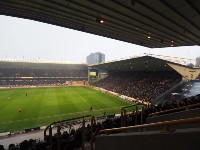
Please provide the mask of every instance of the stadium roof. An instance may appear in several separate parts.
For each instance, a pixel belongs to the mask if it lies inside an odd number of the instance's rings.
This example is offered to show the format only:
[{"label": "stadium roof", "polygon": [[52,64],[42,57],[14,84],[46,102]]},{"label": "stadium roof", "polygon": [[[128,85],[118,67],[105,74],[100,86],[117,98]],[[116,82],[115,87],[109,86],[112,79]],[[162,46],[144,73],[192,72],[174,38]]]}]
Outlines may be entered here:
[{"label": "stadium roof", "polygon": [[167,63],[175,64],[177,65],[186,67],[186,66],[176,63],[172,62],[157,58],[149,56],[142,56],[144,57],[131,58],[124,60],[115,61],[111,62],[104,63],[96,65],[92,65],[89,67],[101,70],[108,72],[114,72],[131,71],[162,71],[167,70],[165,71],[170,71],[174,70],[174,69],[170,67]]},{"label": "stadium roof", "polygon": [[0,63],[3,62],[8,62],[13,63],[11,62],[18,63],[30,63],[45,64],[77,64],[82,65],[80,64],[86,65],[86,63],[71,62],[69,61],[49,61],[35,60],[30,60],[20,59],[22,60],[18,59],[20,60],[14,59],[0,59]]},{"label": "stadium roof", "polygon": [[48,62],[32,61],[12,61],[4,60],[0,60],[0,69],[4,68],[8,69],[9,67],[9,69],[13,68],[36,69],[83,69],[87,70],[87,64],[74,64],[70,63],[72,64],[65,63],[59,62],[61,63],[56,62],[52,63],[54,62]]},{"label": "stadium roof", "polygon": [[135,44],[152,48],[157,48],[175,46],[181,46],[200,45],[200,0],[27,0],[2,0],[0,3],[0,14],[35,20],[81,31],[99,35]]}]

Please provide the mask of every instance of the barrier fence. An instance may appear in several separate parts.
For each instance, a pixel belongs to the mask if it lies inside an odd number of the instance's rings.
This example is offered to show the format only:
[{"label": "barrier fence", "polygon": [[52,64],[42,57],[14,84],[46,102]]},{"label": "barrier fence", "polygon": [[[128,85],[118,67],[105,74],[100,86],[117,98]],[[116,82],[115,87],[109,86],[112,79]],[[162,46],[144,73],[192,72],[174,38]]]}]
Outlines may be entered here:
[{"label": "barrier fence", "polygon": [[135,125],[137,125],[138,121],[138,117],[139,107],[141,107],[140,112],[141,110],[140,115],[141,115],[140,118],[141,116],[140,124],[143,124],[144,114],[143,116],[144,108],[145,110],[148,106],[145,104],[136,104],[127,106],[121,108],[121,127],[125,127],[127,123],[127,120],[126,116],[127,118],[127,113],[129,113],[125,110],[128,108],[133,108],[133,111],[130,113],[134,113],[135,117]]},{"label": "barrier fence", "polygon": [[163,111],[159,112],[157,112],[150,114],[150,117],[157,116],[164,114],[172,113],[177,112],[183,110],[192,109],[190,108],[200,107],[200,103],[196,103],[198,104],[194,104],[186,106],[175,108]]},{"label": "barrier fence", "polygon": [[127,131],[133,129],[140,129],[153,127],[162,126],[164,127],[164,131],[169,131],[170,127],[170,125],[176,125],[180,124],[193,123],[200,122],[200,117],[195,117],[193,118],[180,119],[176,120],[168,121],[153,123],[140,125],[125,127],[116,128],[108,129],[100,130],[99,135],[101,134],[105,134],[107,135],[114,132],[122,132]]},{"label": "barrier fence", "polygon": [[[82,141],[81,146],[82,144],[82,150],[86,149],[85,148],[85,122],[86,122],[85,118],[89,119],[91,123],[91,127],[90,144],[90,150],[93,150],[93,142],[94,138],[93,131],[93,127],[95,123],[95,119],[94,116],[88,115],[84,116],[82,116],[78,117],[65,120],[54,122],[50,124],[45,128],[44,133],[44,140],[48,143],[49,149],[52,149],[52,139],[53,135],[52,134],[52,130],[53,126],[56,126],[57,128],[57,148],[55,149],[60,150],[61,143],[60,142],[61,133],[61,129],[64,125],[63,124],[71,122],[71,121],[82,120]],[[48,134],[49,133],[47,136],[47,130],[48,132],[49,130]]]}]

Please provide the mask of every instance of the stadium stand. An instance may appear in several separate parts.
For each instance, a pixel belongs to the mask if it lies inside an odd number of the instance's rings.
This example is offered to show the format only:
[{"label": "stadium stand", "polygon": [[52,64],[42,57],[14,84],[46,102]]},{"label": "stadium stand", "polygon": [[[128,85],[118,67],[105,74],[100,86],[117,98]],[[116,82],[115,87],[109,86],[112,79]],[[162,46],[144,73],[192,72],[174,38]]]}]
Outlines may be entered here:
[{"label": "stadium stand", "polygon": [[0,86],[31,86],[52,85],[64,85],[69,83],[67,81],[71,82],[72,81],[83,81],[83,80],[87,81],[88,77],[87,65],[83,64],[64,64],[48,63],[18,62],[1,61],[0,64]]},{"label": "stadium stand", "polygon": [[[126,149],[133,147],[137,149],[147,149],[147,148],[159,150],[162,147],[162,149],[182,149],[186,150],[189,149],[193,149],[198,150],[198,140],[195,139],[200,135],[199,129],[200,121],[200,94],[188,98],[180,100],[175,106],[171,103],[172,104],[166,103],[160,104],[158,111],[162,109],[166,111],[161,111],[161,114],[155,112],[154,115],[146,118],[147,120],[144,125],[139,125],[127,127],[120,128],[106,129],[100,131],[101,134],[109,134],[109,136],[98,136],[95,143],[96,145],[95,149],[99,150],[105,147],[106,150],[111,148],[119,150],[126,146]],[[143,115],[145,116],[149,116],[149,110],[155,109],[158,106],[153,106],[147,109],[146,109]],[[145,147],[140,145],[145,142]],[[181,143],[186,140],[188,142]],[[128,122],[128,117],[126,121]],[[163,143],[165,146],[163,148]],[[130,114],[127,115],[131,116]],[[167,145],[164,144],[168,143]]]},{"label": "stadium stand", "polygon": [[92,83],[93,86],[95,86],[103,88],[107,90],[111,91],[124,95],[145,101],[150,101],[150,102],[158,96],[168,90],[181,81],[181,77],[178,73],[171,71],[161,71],[157,72],[149,71],[142,71],[140,72],[129,72],[111,73],[107,78],[103,79],[98,82]]}]

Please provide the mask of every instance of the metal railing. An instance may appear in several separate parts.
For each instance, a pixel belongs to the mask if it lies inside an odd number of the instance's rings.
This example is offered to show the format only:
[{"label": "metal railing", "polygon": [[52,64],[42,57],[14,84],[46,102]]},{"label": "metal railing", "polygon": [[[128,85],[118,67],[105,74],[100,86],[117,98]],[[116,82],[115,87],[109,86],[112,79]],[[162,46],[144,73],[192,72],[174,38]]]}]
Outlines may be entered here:
[{"label": "metal railing", "polygon": [[140,113],[141,117],[140,123],[143,124],[143,120],[144,114],[143,116],[144,107],[148,108],[147,107],[147,105],[145,104],[136,104],[127,106],[121,108],[121,127],[125,127],[127,122],[126,123],[127,119],[126,116],[127,118],[127,113],[126,108],[136,107],[135,108],[135,112],[131,112],[134,113],[135,117],[135,125],[137,125],[138,121],[138,106],[142,106],[141,109],[141,115]]},{"label": "metal railing", "polygon": [[154,127],[160,126],[164,126],[164,130],[169,131],[169,126],[171,125],[175,125],[182,124],[191,123],[200,122],[200,117],[195,117],[193,118],[180,119],[176,120],[168,121],[153,123],[140,125],[134,126],[125,127],[117,128],[107,129],[101,130],[99,131],[99,135],[104,133],[105,134],[107,135],[113,132],[122,132],[127,131],[133,129],[140,129]]},{"label": "metal railing", "polygon": [[167,110],[159,112],[156,112],[149,115],[149,117],[157,116],[161,115],[166,114],[177,112],[183,110],[185,110],[196,107],[200,107],[200,103],[196,103],[198,104],[194,104],[190,105],[177,108]]},{"label": "metal railing", "polygon": [[[49,149],[52,149],[52,136],[53,138],[52,131],[52,126],[55,125],[57,126],[57,148],[55,149],[60,150],[60,144],[61,128],[62,127],[61,123],[64,123],[76,120],[81,120],[82,118],[82,144],[81,142],[82,146],[82,150],[86,149],[85,148],[85,118],[86,118],[90,117],[91,123],[91,127],[90,144],[90,150],[93,150],[93,142],[94,140],[93,127],[95,123],[95,117],[91,115],[85,115],[87,116],[82,116],[78,117],[65,120],[57,121],[50,124],[45,128],[44,133],[44,140],[48,143],[49,147]],[[47,134],[47,129],[49,132],[48,136]]]}]

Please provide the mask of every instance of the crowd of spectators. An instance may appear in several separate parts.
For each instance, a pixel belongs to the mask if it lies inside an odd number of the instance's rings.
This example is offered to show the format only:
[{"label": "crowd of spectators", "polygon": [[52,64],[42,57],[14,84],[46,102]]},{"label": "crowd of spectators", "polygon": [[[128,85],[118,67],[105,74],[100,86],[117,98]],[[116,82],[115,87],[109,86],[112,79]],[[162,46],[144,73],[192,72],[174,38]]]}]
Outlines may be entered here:
[{"label": "crowd of spectators", "polygon": [[29,77],[37,78],[40,77],[73,77],[87,77],[88,71],[87,73],[87,68],[79,69],[61,69],[57,68],[51,69],[44,69],[20,68],[0,68],[0,77],[2,78],[7,77],[12,78]]},{"label": "crowd of spectators", "polygon": [[132,72],[114,73],[110,74],[107,78],[100,80],[99,82],[91,83],[91,85],[98,87],[124,95],[137,99],[139,99],[143,101],[151,101],[181,81],[181,75],[175,72],[171,71],[159,71],[155,72],[151,71],[145,72],[147,71],[143,71],[139,72]]},{"label": "crowd of spectators", "polygon": [[0,86],[3,87],[8,87],[12,86],[13,87],[28,86],[53,86],[64,85],[66,84],[66,80],[53,80],[51,79],[47,80],[49,79],[45,80],[47,79],[43,80],[45,79],[41,80],[42,79],[38,80],[32,80],[28,79],[30,80],[6,80],[0,81]]},{"label": "crowd of spectators", "polygon": [[199,95],[193,96],[179,100],[167,101],[169,100],[167,100],[163,102],[158,103],[160,104],[154,105],[150,107],[146,110],[148,114],[154,113],[157,112],[165,111],[166,110],[178,108],[194,104],[200,103],[200,94],[197,94]]},{"label": "crowd of spectators", "polygon": [[[10,144],[8,148],[8,150],[45,150],[46,145],[47,146],[46,142],[43,141],[30,139],[31,140],[25,140],[20,143],[15,145],[16,144]],[[5,150],[4,146],[2,145],[0,145],[0,150]]]},{"label": "crowd of spectators", "polygon": [[78,82],[82,81],[83,82],[87,81],[87,78],[72,78],[68,79],[70,78],[60,79],[48,79],[44,78],[46,79],[38,79],[38,80],[36,79],[32,80],[34,79],[29,79],[13,80],[0,80],[0,87],[13,87],[30,86],[56,86],[71,85],[72,82]]}]

